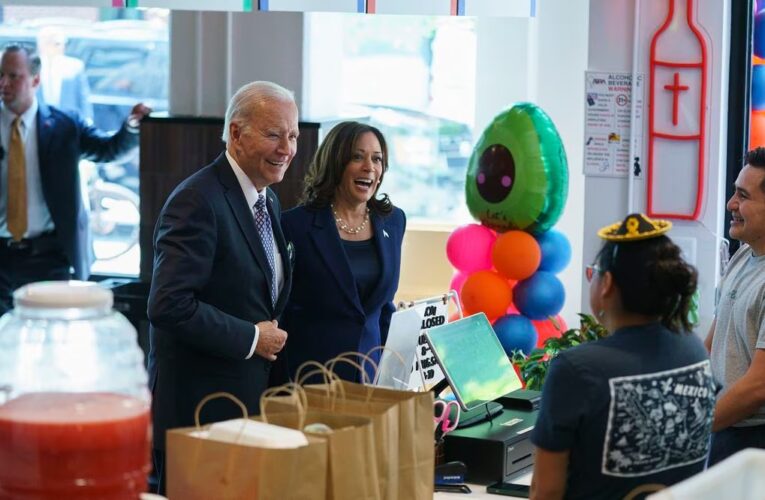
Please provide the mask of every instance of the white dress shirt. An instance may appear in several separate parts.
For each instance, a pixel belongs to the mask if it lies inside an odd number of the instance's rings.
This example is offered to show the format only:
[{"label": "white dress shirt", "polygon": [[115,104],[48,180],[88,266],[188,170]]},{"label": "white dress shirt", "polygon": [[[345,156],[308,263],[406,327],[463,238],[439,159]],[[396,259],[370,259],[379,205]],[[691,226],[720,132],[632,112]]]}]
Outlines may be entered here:
[{"label": "white dress shirt", "polygon": [[[241,187],[254,219],[254,207],[257,201],[260,196],[266,196],[266,188],[260,191],[255,187],[251,180],[244,172],[233,157],[226,151],[226,156]],[[272,236],[272,245],[275,263],[274,277],[277,287],[277,298],[282,291],[284,284],[284,268],[280,252],[276,243],[276,238]],[[259,336],[259,329],[255,324],[255,336],[249,354],[245,359],[249,359],[254,355]],[[278,218],[281,214],[275,214]],[[268,207],[268,202],[265,206]]]},{"label": "white dress shirt", "polygon": [[[54,224],[43,193],[38,152],[37,128],[36,117],[38,109],[38,102],[34,98],[32,104],[28,110],[21,115],[20,131],[25,153],[28,217],[28,227],[24,237],[32,238],[54,229]],[[7,225],[7,211],[8,161],[11,132],[11,126],[17,115],[0,104],[0,141],[3,152],[0,164],[0,195],[0,237],[11,237]]]}]

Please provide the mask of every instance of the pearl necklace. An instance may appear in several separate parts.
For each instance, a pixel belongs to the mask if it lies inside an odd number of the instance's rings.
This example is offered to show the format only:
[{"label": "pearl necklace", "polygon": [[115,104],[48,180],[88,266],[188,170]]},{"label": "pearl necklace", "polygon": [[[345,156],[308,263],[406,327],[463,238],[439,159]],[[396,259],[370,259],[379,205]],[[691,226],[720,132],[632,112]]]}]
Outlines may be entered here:
[{"label": "pearl necklace", "polygon": [[359,226],[355,227],[349,227],[347,223],[340,217],[335,209],[334,204],[330,204],[332,212],[335,218],[335,221],[339,229],[349,234],[354,235],[358,234],[365,229],[367,224],[369,220],[369,209],[367,206],[363,222]]}]

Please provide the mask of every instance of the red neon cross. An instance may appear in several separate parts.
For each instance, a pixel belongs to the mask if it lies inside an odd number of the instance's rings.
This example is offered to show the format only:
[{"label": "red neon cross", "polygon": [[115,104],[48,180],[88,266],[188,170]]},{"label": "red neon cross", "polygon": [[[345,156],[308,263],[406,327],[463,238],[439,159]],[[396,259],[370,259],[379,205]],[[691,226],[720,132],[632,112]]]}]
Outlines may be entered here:
[{"label": "red neon cross", "polygon": [[679,92],[688,90],[690,88],[686,85],[679,85],[679,73],[675,72],[674,75],[674,80],[672,85],[665,85],[664,89],[673,92],[673,125],[677,127],[678,121],[679,97]]}]

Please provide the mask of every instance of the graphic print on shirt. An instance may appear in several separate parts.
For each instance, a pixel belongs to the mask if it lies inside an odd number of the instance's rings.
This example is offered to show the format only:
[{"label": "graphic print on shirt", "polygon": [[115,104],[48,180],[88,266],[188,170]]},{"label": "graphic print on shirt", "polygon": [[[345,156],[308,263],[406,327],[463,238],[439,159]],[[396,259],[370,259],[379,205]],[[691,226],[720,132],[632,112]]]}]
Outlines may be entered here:
[{"label": "graphic print on shirt", "polygon": [[706,457],[715,401],[715,386],[709,360],[681,368],[642,375],[613,378],[609,380],[611,400],[603,451],[602,474],[623,477],[642,476],[698,462]]}]

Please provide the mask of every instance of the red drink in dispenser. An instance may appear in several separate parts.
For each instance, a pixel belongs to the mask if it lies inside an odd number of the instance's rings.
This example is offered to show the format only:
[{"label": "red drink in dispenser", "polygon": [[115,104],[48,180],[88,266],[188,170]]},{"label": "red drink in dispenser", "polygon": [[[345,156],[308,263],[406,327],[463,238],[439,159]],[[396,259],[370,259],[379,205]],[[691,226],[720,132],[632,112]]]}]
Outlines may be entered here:
[{"label": "red drink in dispenser", "polygon": [[0,499],[33,499],[38,500],[81,499],[135,499],[146,490],[146,480],[150,467],[150,453],[149,406],[146,402],[126,396],[107,393],[60,393],[48,392],[23,395],[0,406]]}]

